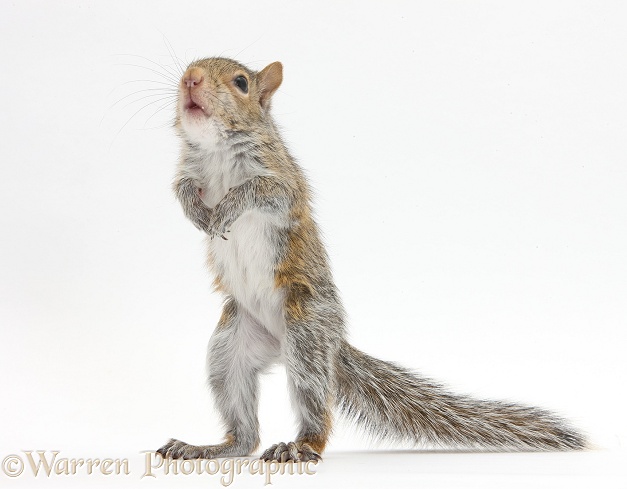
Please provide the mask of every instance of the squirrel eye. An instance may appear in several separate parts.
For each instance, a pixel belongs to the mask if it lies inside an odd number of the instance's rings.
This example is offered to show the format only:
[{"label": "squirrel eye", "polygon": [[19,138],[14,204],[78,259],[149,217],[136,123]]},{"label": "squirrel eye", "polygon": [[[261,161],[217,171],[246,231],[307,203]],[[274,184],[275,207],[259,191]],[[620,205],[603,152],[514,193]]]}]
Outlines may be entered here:
[{"label": "squirrel eye", "polygon": [[234,80],[235,85],[244,93],[248,93],[248,81],[245,76],[241,75],[237,76]]}]

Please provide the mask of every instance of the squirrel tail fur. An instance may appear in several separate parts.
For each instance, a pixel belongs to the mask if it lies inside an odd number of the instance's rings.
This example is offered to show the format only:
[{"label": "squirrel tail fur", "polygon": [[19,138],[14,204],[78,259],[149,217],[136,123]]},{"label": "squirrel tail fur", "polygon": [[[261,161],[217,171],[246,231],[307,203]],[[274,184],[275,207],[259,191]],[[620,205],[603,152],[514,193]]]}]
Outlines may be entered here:
[{"label": "squirrel tail fur", "polygon": [[447,392],[442,386],[391,363],[376,359],[362,352],[343,341],[341,346],[337,371],[338,377],[336,399],[340,412],[377,438],[458,448],[504,450],[573,450],[586,448],[585,437],[568,426],[566,422],[548,411],[537,408],[497,401],[480,400]]}]

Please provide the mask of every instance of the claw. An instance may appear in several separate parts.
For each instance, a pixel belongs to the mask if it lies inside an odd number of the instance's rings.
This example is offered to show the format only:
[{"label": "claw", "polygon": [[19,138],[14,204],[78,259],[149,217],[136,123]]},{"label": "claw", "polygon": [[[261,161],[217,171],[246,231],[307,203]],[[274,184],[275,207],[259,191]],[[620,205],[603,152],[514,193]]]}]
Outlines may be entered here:
[{"label": "claw", "polygon": [[300,442],[291,442],[287,444],[281,443],[273,445],[265,451],[263,453],[260,458],[265,461],[277,461],[283,463],[289,461],[304,461],[302,462],[313,461],[317,463],[322,457],[307,444]]},{"label": "claw", "polygon": [[274,444],[269,448],[265,451],[263,453],[260,458],[261,459],[265,461],[267,461],[271,460],[271,457],[278,445]]},{"label": "claw", "polygon": [[171,438],[168,442],[157,450],[156,453],[160,454],[164,459],[171,456],[171,452],[173,447],[178,443],[180,443],[178,440]]}]

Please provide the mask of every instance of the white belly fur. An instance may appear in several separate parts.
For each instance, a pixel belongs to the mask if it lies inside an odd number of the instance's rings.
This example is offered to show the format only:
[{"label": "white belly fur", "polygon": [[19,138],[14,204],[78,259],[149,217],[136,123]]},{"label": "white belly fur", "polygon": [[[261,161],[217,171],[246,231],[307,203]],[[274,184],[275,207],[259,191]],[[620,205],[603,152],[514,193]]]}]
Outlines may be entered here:
[{"label": "white belly fur", "polygon": [[284,336],[285,324],[282,312],[283,293],[275,287],[274,273],[277,251],[268,237],[274,232],[271,228],[280,225],[275,216],[256,210],[246,212],[235,221],[226,236],[228,240],[216,237],[208,242],[212,265],[221,278],[221,283],[228,293],[232,295],[241,306],[274,336],[279,340]]},{"label": "white belly fur", "polygon": [[[244,212],[232,225],[224,240],[218,236],[208,241],[208,246],[211,266],[220,277],[222,286],[255,321],[281,342],[284,335],[285,325],[283,314],[283,292],[275,288],[274,273],[277,249],[268,238],[277,231],[272,227],[284,227],[286,219],[280,216],[255,210]],[[255,160],[235,164],[231,150],[226,146],[222,147],[216,144],[217,136],[203,141],[206,151],[205,158],[190,165],[183,160],[180,171],[194,178],[203,189],[202,197],[205,204],[211,208],[215,207],[224,197],[230,188],[237,187],[251,178],[264,174],[267,170],[261,168]]]}]

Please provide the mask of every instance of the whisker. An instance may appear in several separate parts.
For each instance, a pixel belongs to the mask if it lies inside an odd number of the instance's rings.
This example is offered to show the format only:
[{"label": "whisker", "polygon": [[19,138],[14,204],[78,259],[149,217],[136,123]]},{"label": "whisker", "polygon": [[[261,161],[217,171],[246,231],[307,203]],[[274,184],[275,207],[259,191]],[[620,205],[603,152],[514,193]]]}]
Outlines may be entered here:
[{"label": "whisker", "polygon": [[164,100],[167,100],[167,97],[166,97],[149,102],[135,112],[116,133],[111,143],[111,147],[119,135],[124,129],[138,114],[149,106]]},{"label": "whisker", "polygon": [[171,87],[171,84],[166,82],[147,79],[141,79],[137,80],[131,80],[120,84],[116,87],[111,90],[108,95],[110,96],[113,92],[121,88],[122,86],[133,83],[145,82],[157,84],[164,85]]},{"label": "whisker", "polygon": [[263,38],[265,34],[262,34],[261,36],[247,46],[245,47],[241,50],[234,56],[232,57],[235,59],[239,58],[240,54],[258,42]]},{"label": "whisker", "polygon": [[223,101],[222,101],[215,95],[208,91],[207,91],[204,93],[216,101],[218,105],[225,109],[227,109],[227,108]]},{"label": "whisker", "polygon": [[222,100],[217,97],[217,95],[223,94],[227,94],[229,93],[225,90],[216,89],[216,93],[215,95],[209,91],[205,92],[210,96],[213,97],[224,109],[228,110],[227,106],[225,104]]},{"label": "whisker", "polygon": [[181,65],[181,61],[176,54],[173,47],[165,35],[165,34],[162,33],[164,42],[172,59],[178,67],[180,76],[181,78],[185,71],[185,68]]},{"label": "whisker", "polygon": [[152,72],[159,75],[160,76],[166,80],[167,80],[177,87],[179,80],[180,79],[174,79],[169,76],[168,76],[161,72],[145,66],[135,64],[125,63],[118,63],[115,65],[120,66],[129,66],[144,69]]},{"label": "whisker", "polygon": [[157,97],[163,95],[165,96],[159,100],[168,99],[175,100],[177,99],[177,95],[171,95],[173,94],[168,95],[162,94],[151,94],[144,96],[129,102],[121,108],[124,109],[142,100],[153,97]]},{"label": "whisker", "polygon": [[145,89],[137,90],[121,98],[111,105],[108,109],[111,109],[124,100],[135,95],[139,94],[143,92],[153,91],[157,91],[161,93],[153,94],[154,96],[164,94],[176,96],[177,92],[173,90],[167,92],[162,88],[147,88]]},{"label": "whisker", "polygon": [[[192,61],[187,62],[188,67],[191,64],[195,63],[201,59],[200,57],[194,57],[190,60]],[[185,51],[185,55],[184,56],[187,61],[188,55],[188,53],[190,49],[189,49]]]},{"label": "whisker", "polygon": [[139,58],[145,60],[162,69],[165,74],[167,74],[173,78],[178,80],[180,77],[178,73],[169,69],[168,67],[157,62],[145,56],[130,54],[126,54],[122,53],[117,56],[125,56]]},{"label": "whisker", "polygon": [[144,128],[148,122],[157,114],[167,108],[169,108],[174,104],[176,104],[176,101],[171,101],[164,104],[147,119],[144,123]]},{"label": "whisker", "polygon": [[167,128],[172,128],[175,124],[175,122],[173,118],[171,121],[155,126],[138,128],[138,130],[144,131],[149,130],[153,130]]}]

